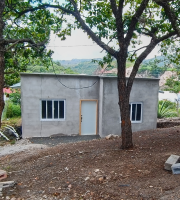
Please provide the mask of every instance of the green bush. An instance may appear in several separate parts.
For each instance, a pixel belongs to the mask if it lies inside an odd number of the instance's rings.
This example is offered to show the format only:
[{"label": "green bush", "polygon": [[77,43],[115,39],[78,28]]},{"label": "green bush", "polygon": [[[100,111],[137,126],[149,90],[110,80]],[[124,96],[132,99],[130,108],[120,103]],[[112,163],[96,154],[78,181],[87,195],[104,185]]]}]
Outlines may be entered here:
[{"label": "green bush", "polygon": [[170,101],[162,100],[164,101],[159,101],[158,104],[158,108],[157,117],[160,118],[176,117],[177,117],[176,106],[176,104]]},{"label": "green bush", "polygon": [[9,101],[7,105],[7,108],[6,117],[9,118],[21,116],[21,109],[20,105],[16,105]]},{"label": "green bush", "polygon": [[21,94],[19,90],[17,89],[16,88],[15,92],[9,94],[9,99],[13,104],[20,105],[21,98]]}]

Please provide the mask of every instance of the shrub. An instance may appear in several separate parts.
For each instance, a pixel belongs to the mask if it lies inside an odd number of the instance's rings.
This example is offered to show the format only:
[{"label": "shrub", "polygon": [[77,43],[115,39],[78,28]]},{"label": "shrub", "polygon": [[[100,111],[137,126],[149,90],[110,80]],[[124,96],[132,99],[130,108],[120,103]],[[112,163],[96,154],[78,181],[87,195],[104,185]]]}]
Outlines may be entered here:
[{"label": "shrub", "polygon": [[176,117],[177,116],[176,105],[176,104],[170,101],[162,100],[164,101],[159,101],[158,104],[158,110],[157,117],[160,118]]},{"label": "shrub", "polygon": [[9,93],[9,98],[12,103],[18,105],[20,105],[21,98],[21,94],[20,91],[16,89],[15,92],[14,92],[10,94]]},{"label": "shrub", "polygon": [[10,101],[8,101],[7,109],[6,116],[8,118],[16,117],[21,116],[21,109],[20,105],[16,105],[14,104]]}]

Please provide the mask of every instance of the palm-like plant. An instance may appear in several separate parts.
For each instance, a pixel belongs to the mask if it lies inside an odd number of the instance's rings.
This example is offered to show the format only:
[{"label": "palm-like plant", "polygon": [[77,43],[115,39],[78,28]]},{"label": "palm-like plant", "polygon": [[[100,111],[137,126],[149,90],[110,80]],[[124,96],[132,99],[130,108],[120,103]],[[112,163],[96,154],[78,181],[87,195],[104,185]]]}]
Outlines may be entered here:
[{"label": "palm-like plant", "polygon": [[165,101],[159,101],[158,104],[158,108],[157,117],[160,118],[176,117],[177,116],[177,112],[176,111],[173,103],[169,101],[163,100]]}]

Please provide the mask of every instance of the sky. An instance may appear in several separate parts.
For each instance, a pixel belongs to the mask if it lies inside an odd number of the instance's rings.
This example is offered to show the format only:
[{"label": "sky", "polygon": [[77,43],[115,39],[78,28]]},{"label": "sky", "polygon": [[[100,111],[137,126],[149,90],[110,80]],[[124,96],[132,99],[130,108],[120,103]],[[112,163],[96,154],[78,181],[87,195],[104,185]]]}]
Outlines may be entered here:
[{"label": "sky", "polygon": [[[67,39],[63,41],[59,38],[53,34],[51,34],[50,42],[48,45],[48,49],[50,49],[54,51],[53,58],[55,60],[62,60],[81,59],[90,59],[101,58],[105,55],[105,51],[102,51],[102,49],[90,39],[88,38],[87,34],[82,31],[83,30],[77,29],[79,30],[73,30],[71,36],[67,36]],[[153,51],[147,58],[152,58],[156,56],[154,55],[159,55],[158,52],[158,48],[156,47]],[[147,45],[148,43],[148,39],[144,37],[143,39],[142,37],[143,42],[143,46]]]}]

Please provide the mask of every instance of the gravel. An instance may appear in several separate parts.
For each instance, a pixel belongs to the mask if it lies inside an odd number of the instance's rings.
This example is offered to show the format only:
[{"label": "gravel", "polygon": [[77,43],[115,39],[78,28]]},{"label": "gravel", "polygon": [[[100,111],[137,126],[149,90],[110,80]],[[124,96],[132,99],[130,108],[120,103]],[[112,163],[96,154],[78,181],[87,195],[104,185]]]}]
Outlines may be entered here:
[{"label": "gravel", "polygon": [[49,146],[42,144],[33,144],[27,139],[22,139],[18,141],[13,145],[10,144],[0,147],[0,157],[6,155],[13,154],[18,152],[27,151],[32,151],[38,149],[46,148]]}]

